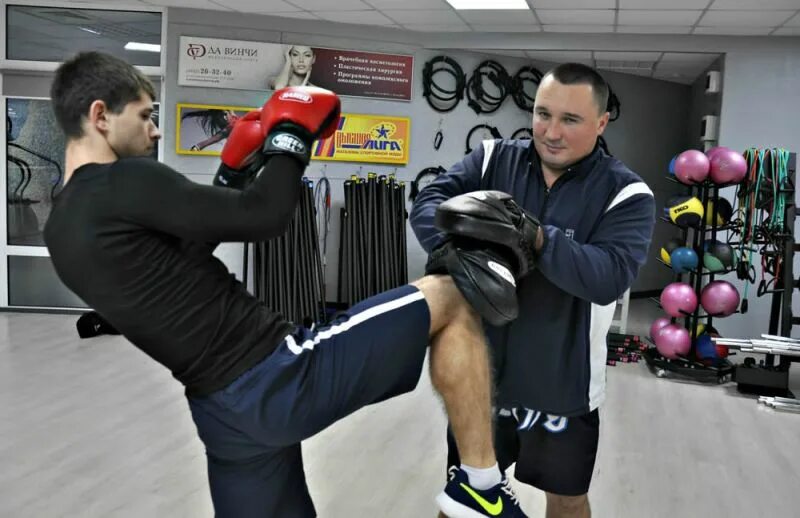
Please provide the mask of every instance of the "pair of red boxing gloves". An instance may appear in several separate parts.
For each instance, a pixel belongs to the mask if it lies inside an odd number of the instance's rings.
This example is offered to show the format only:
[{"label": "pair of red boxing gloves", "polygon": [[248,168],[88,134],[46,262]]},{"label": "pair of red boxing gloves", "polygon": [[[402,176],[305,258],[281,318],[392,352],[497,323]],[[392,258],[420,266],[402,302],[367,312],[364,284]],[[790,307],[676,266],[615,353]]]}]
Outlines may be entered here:
[{"label": "pair of red boxing gloves", "polygon": [[299,161],[303,167],[308,166],[314,140],[328,138],[337,130],[340,113],[340,100],[332,91],[314,87],[288,87],[276,91],[260,110],[249,112],[235,123],[221,153],[221,164],[213,181],[214,185],[243,189],[256,176],[270,156],[277,154],[288,155]]}]

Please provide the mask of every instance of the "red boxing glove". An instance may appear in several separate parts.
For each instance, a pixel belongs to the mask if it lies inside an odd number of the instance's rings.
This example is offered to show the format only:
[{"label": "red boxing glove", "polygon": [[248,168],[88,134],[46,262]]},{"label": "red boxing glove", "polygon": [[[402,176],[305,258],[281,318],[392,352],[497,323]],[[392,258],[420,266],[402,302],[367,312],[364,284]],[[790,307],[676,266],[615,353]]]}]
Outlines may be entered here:
[{"label": "red boxing glove", "polygon": [[261,114],[260,110],[249,112],[244,116],[235,121],[232,130],[225,143],[221,155],[221,164],[215,176],[213,184],[235,188],[243,189],[252,178],[256,175],[263,165],[264,159],[261,151],[264,141],[264,134],[260,120]]},{"label": "red boxing glove", "polygon": [[338,127],[340,112],[340,101],[337,95],[330,91],[315,87],[288,87],[277,91],[273,95],[264,105],[261,110],[261,126],[266,138],[263,142],[263,151],[264,155],[279,154],[288,154],[296,158],[306,167],[309,163],[313,141],[331,136]]}]

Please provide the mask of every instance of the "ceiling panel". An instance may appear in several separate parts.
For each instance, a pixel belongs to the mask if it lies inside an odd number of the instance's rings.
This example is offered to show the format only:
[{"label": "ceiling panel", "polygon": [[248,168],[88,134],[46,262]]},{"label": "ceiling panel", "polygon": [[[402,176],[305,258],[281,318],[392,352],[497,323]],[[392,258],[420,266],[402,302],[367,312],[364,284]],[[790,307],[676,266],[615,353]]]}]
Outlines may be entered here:
[{"label": "ceiling panel", "polygon": [[[527,0],[538,17],[530,10],[502,11],[488,10],[456,11],[444,0],[292,0],[136,0],[109,0],[111,4],[176,6],[258,13],[290,18],[324,19],[328,21],[388,27],[400,27],[406,30],[436,33],[535,33],[540,31],[561,33],[680,34],[800,36],[800,0]],[[513,56],[548,62],[579,62],[603,67],[607,70],[646,76],[690,85],[719,56],[706,53],[658,53],[618,52],[485,50],[490,54]],[[645,69],[657,62],[654,73]],[[81,4],[76,0],[72,4],[78,8]]]},{"label": "ceiling panel", "polygon": [[575,60],[592,60],[592,51],[571,51],[529,50],[524,52],[529,58],[547,61],[567,62]]},{"label": "ceiling panel", "polygon": [[788,9],[788,10],[800,8],[797,0],[715,0],[709,9],[734,9],[747,10]]},{"label": "ceiling panel", "polygon": [[703,12],[699,10],[620,10],[618,16],[618,24],[633,25],[686,25],[690,26],[696,23]]},{"label": "ceiling panel", "polygon": [[[241,12],[262,13],[266,13],[299,12],[301,9],[282,0],[215,0],[215,3]],[[198,4],[190,0],[180,0],[187,4]],[[163,0],[166,2],[170,2],[174,0]]]},{"label": "ceiling panel", "polygon": [[691,30],[692,26],[669,26],[647,25],[620,25],[617,26],[616,33],[641,34],[688,34]]},{"label": "ceiling panel", "polygon": [[[275,15],[274,16],[286,18],[305,19],[309,19],[320,20],[320,18],[312,13],[304,11],[297,11],[299,12],[285,13],[271,13]],[[263,14],[269,14],[268,12]]]},{"label": "ceiling panel", "polygon": [[792,27],[800,27],[800,13],[799,13],[786,22],[785,26]]},{"label": "ceiling panel", "polygon": [[656,61],[661,57],[662,53],[660,52],[629,52],[607,51],[597,51],[593,53],[596,60],[622,60],[645,61]]},{"label": "ceiling panel", "polygon": [[544,24],[569,24],[573,25],[580,24],[614,24],[614,10],[537,10],[537,14],[540,20]]},{"label": "ceiling panel", "polygon": [[498,24],[519,24],[528,22],[535,23],[535,19],[532,11],[528,10],[503,10],[497,11],[475,10],[458,11],[460,16],[469,23]]},{"label": "ceiling panel", "polygon": [[541,32],[541,26],[532,22],[531,24],[521,25],[513,24],[515,25],[507,24],[471,24],[473,29],[478,32]]},{"label": "ceiling panel", "polygon": [[533,0],[529,3],[536,9],[613,9],[616,7],[615,0]]},{"label": "ceiling panel", "polygon": [[[147,2],[142,2],[141,5],[146,5],[148,4],[156,6],[175,7],[215,10],[228,10],[230,9],[217,3],[211,2],[208,0],[154,0]],[[71,2],[75,8],[80,8],[81,4],[77,2]]]},{"label": "ceiling panel", "polygon": [[527,57],[524,51],[518,50],[490,50],[491,54],[498,55],[514,57],[523,58]]},{"label": "ceiling panel", "polygon": [[780,28],[775,31],[772,35],[781,36],[800,36],[800,27],[783,27],[785,28]]},{"label": "ceiling panel", "polygon": [[708,6],[709,0],[635,0],[619,0],[619,8],[622,9],[694,9],[704,9]]},{"label": "ceiling panel", "polygon": [[388,9],[394,10],[417,9],[423,9],[432,10],[436,9],[443,10],[453,10],[451,6],[444,0],[364,0],[364,2],[379,10]]},{"label": "ceiling panel", "polygon": [[746,36],[767,35],[775,29],[772,27],[707,27],[699,26],[694,29],[693,34],[716,35],[741,35]]},{"label": "ceiling panel", "polygon": [[794,15],[794,11],[751,11],[737,10],[735,11],[708,11],[700,21],[699,25],[710,27],[753,27],[776,26],[780,25]]},{"label": "ceiling panel", "polygon": [[448,25],[426,24],[404,24],[403,27],[409,30],[424,32],[469,32],[471,31],[470,27],[463,23],[460,25]]},{"label": "ceiling panel", "polygon": [[454,11],[432,10],[382,10],[383,14],[401,24],[413,23],[418,24],[451,24],[464,25],[463,21],[458,17]]},{"label": "ceiling panel", "polygon": [[365,10],[373,8],[360,0],[337,0],[333,2],[329,0],[291,0],[291,3],[301,8],[312,11],[317,10],[323,11],[342,10]]},{"label": "ceiling panel", "polygon": [[564,32],[587,33],[610,33],[614,31],[614,25],[569,25],[557,24],[555,25],[543,25],[543,31],[548,32]]},{"label": "ceiling panel", "polygon": [[377,11],[314,11],[314,13],[322,19],[336,22],[358,24],[377,25],[381,26],[394,24],[394,22],[379,12]]},{"label": "ceiling panel", "polygon": [[674,53],[666,52],[662,57],[660,61],[661,64],[690,64],[694,63],[706,66],[710,64],[718,58],[719,54],[697,53]]}]

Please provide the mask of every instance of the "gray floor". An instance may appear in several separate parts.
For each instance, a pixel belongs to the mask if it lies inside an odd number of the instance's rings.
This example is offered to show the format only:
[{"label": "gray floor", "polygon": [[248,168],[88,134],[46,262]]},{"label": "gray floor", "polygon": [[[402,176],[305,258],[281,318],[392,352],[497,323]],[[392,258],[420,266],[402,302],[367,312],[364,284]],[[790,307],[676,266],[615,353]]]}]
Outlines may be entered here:
[{"label": "gray floor", "polygon": [[[0,314],[0,517],[209,517],[213,515],[205,476],[205,460],[179,387],[169,374],[117,336],[78,341],[74,329],[75,317],[56,315]],[[774,413],[737,394],[733,385],[711,387],[654,378],[642,363],[608,369],[608,400],[602,412],[601,444],[591,496],[595,517],[741,517],[785,518],[800,517],[800,415]],[[309,483],[321,517],[435,517],[433,498],[443,485],[444,415],[425,377],[416,392],[361,411],[304,444]],[[517,485],[522,503],[530,517],[545,517],[542,492]],[[651,318],[650,309],[636,301],[632,310],[632,330],[641,333]]]}]

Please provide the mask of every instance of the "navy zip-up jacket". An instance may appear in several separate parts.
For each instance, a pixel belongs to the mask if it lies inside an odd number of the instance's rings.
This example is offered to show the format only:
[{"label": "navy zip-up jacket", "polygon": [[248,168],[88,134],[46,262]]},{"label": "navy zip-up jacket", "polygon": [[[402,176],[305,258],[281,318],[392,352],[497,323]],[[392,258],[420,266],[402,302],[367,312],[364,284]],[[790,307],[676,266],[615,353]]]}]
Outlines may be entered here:
[{"label": "navy zip-up jacket", "polygon": [[436,206],[455,195],[478,190],[498,190],[511,194],[518,203],[542,223],[545,238],[536,270],[518,283],[520,316],[508,325],[500,327],[487,326],[487,334],[494,353],[497,385],[497,404],[503,408],[526,408],[561,416],[583,415],[599,407],[605,396],[606,336],[613,318],[616,300],[631,286],[641,266],[645,263],[655,221],[655,204],[652,192],[644,182],[621,162],[596,147],[590,155],[571,167],[548,190],[532,140],[487,140],[423,190],[416,199],[410,216],[412,227],[423,248],[429,253],[443,238],[433,223]]}]

